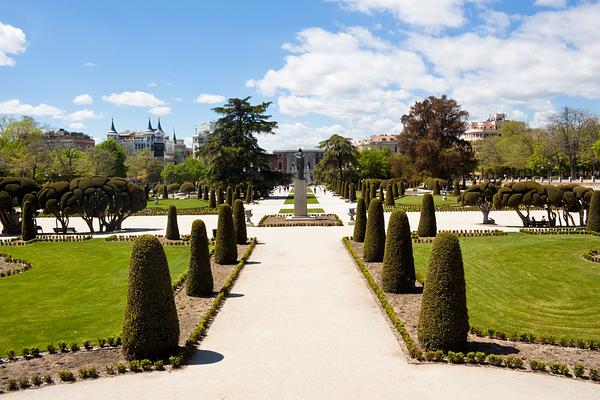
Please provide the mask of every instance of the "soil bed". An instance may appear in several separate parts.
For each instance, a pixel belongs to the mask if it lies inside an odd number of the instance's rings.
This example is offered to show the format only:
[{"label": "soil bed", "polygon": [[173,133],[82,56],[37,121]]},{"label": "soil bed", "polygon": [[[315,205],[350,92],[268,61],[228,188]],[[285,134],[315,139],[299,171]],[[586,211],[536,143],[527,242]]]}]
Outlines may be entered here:
[{"label": "soil bed", "polygon": [[300,219],[296,220],[288,219],[291,215],[267,215],[262,218],[258,225],[260,227],[275,227],[298,226],[342,226],[343,224],[337,215],[333,214],[319,214],[313,219]]},{"label": "soil bed", "polygon": [[13,275],[24,272],[30,268],[30,266],[26,264],[18,262],[11,261],[7,261],[5,257],[0,256],[0,278]]}]

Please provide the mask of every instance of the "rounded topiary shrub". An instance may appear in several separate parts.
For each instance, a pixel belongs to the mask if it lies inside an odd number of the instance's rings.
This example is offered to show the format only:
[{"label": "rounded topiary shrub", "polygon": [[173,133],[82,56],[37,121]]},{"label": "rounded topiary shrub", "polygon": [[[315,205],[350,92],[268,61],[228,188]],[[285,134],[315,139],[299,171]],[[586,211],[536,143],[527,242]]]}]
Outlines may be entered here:
[{"label": "rounded topiary shrub", "polygon": [[394,196],[393,191],[393,185],[392,183],[388,183],[386,188],[385,197],[385,205],[388,206],[394,206],[395,204]]},{"label": "rounded topiary shrub", "polygon": [[216,200],[215,190],[213,187],[210,191],[209,202],[209,208],[213,209],[216,208],[217,203]]},{"label": "rounded topiary shrub", "polygon": [[177,219],[177,210],[175,206],[171,205],[168,210],[167,226],[166,231],[165,237],[170,240],[179,240],[180,238]]},{"label": "rounded topiary shrub", "polygon": [[365,200],[362,198],[357,199],[356,218],[353,235],[353,240],[356,242],[364,242],[367,221],[366,212]]},{"label": "rounded topiary shrub", "polygon": [[436,350],[451,351],[463,350],[466,346],[469,323],[466,296],[464,273],[462,256],[458,237],[451,233],[445,232],[439,234],[434,240],[428,266],[418,323],[418,340],[424,350]]},{"label": "rounded topiary shrub", "polygon": [[231,207],[226,204],[224,204],[219,207],[217,235],[216,236],[214,253],[215,261],[219,264],[235,264],[237,260],[237,251],[236,240]]},{"label": "rounded topiary shrub", "polygon": [[188,195],[195,190],[194,184],[190,182],[185,182],[179,187],[179,191],[184,193]]},{"label": "rounded topiary shrub", "polygon": [[21,237],[23,241],[28,241],[34,239],[36,236],[36,230],[34,217],[33,212],[34,212],[33,207],[31,201],[25,201],[23,204],[22,214],[21,229]]},{"label": "rounded topiary shrub", "polygon": [[228,186],[226,192],[226,198],[225,203],[229,205],[229,206],[233,206],[233,190],[231,186]]},{"label": "rounded topiary shrub", "polygon": [[239,200],[235,200],[233,210],[233,222],[235,231],[236,243],[239,244],[247,244],[247,233],[245,219],[245,213],[244,206],[242,200],[237,199]]},{"label": "rounded topiary shrub", "polygon": [[382,203],[378,198],[373,198],[369,206],[366,231],[365,236],[363,252],[363,258],[368,262],[379,262],[383,261],[385,242],[385,237],[384,214]]},{"label": "rounded topiary shrub", "polygon": [[435,211],[434,203],[432,195],[427,193],[423,197],[417,234],[422,237],[432,237],[436,236],[437,230]]},{"label": "rounded topiary shrub", "polygon": [[190,237],[190,261],[188,273],[186,280],[186,289],[187,295],[196,297],[203,296],[211,296],[213,289],[213,278],[210,263],[210,257],[206,227],[202,220],[195,220],[192,225]]},{"label": "rounded topiary shrub", "polygon": [[166,256],[162,246],[156,237],[144,234],[135,240],[131,253],[129,270],[128,292],[122,333],[123,354],[129,359],[162,359],[177,352],[179,337],[179,325],[173,290]]},{"label": "rounded topiary shrub", "polygon": [[399,293],[404,293],[409,292],[414,288],[415,282],[415,276],[414,261],[412,247],[412,240],[409,222],[407,215],[404,211],[397,210],[392,213],[389,221],[385,244],[382,279],[383,283],[383,288],[386,292]]},{"label": "rounded topiary shrub", "polygon": [[591,197],[590,204],[588,212],[587,227],[587,231],[600,232],[600,191],[594,191]]}]

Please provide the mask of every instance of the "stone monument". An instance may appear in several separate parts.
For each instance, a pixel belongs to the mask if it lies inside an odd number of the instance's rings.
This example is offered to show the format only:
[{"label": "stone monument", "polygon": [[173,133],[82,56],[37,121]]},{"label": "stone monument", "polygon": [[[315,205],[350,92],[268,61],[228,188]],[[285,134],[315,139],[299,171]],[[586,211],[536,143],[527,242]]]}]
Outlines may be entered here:
[{"label": "stone monument", "polygon": [[294,184],[294,217],[307,217],[307,195],[306,197],[307,184],[304,175],[304,154],[301,148],[297,151],[299,152],[295,153],[296,165],[296,178]]}]

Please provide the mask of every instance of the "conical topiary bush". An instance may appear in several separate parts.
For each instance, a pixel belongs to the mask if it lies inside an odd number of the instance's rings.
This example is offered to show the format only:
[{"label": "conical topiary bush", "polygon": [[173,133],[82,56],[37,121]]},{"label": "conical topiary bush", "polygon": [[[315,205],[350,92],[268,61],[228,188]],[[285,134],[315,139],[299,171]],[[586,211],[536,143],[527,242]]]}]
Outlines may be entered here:
[{"label": "conical topiary bush", "polygon": [[365,200],[362,198],[357,199],[356,218],[353,235],[353,240],[356,242],[364,242],[365,237],[367,220],[366,213]]},{"label": "conical topiary bush", "polygon": [[383,203],[385,200],[383,185],[380,185],[379,187],[378,196],[379,200]]},{"label": "conical topiary bush", "polygon": [[245,219],[245,215],[244,206],[242,200],[237,199],[239,200],[235,200],[233,210],[233,222],[235,231],[236,243],[239,244],[246,244],[248,239],[247,238],[247,233]]},{"label": "conical topiary bush", "polygon": [[239,184],[235,186],[234,195],[233,200],[235,204],[235,202],[236,200],[241,199],[241,188]]},{"label": "conical topiary bush", "polygon": [[162,199],[168,199],[168,190],[166,182],[163,186],[162,197]]},{"label": "conical topiary bush", "polygon": [[218,225],[214,252],[215,262],[219,264],[235,264],[237,260],[237,251],[236,240],[231,207],[226,204],[219,206]]},{"label": "conical topiary bush", "polygon": [[233,205],[233,190],[230,185],[229,187],[228,185],[226,193],[226,198],[225,203],[229,205],[231,208]]},{"label": "conical topiary bush", "polygon": [[384,215],[382,203],[378,198],[373,198],[369,206],[366,231],[365,236],[363,252],[363,258],[368,262],[379,262],[383,261],[385,242],[385,238]]},{"label": "conical topiary bush", "polygon": [[179,325],[173,290],[166,256],[162,246],[156,237],[144,234],[135,240],[131,253],[129,271],[128,291],[123,328],[123,354],[129,359],[162,359],[175,353],[178,347],[179,335]]},{"label": "conical topiary bush", "polygon": [[451,233],[445,232],[439,234],[434,240],[428,266],[418,323],[418,339],[424,350],[460,351],[465,349],[469,327],[463,261],[458,237]]},{"label": "conical topiary bush", "polygon": [[439,182],[436,178],[433,183],[433,190],[432,188],[433,195],[440,195],[440,189]]},{"label": "conical topiary bush", "polygon": [[392,183],[392,191],[393,197],[394,199],[398,197],[398,186],[396,182]]},{"label": "conical topiary bush", "polygon": [[349,201],[351,202],[355,202],[356,200],[356,188],[354,183],[350,183],[349,188]]},{"label": "conical topiary bush", "polygon": [[215,190],[213,187],[210,191],[209,202],[209,208],[213,209],[216,208],[217,203],[216,200]]},{"label": "conical topiary bush", "polygon": [[394,206],[395,204],[395,202],[393,192],[393,185],[392,183],[388,183],[386,188],[385,197],[385,205],[388,206]]},{"label": "conical topiary bush", "polygon": [[247,204],[251,204],[252,203],[253,195],[253,186],[249,184],[246,190],[246,202]]},{"label": "conical topiary bush", "polygon": [[180,238],[177,219],[177,210],[175,206],[171,205],[168,210],[167,226],[166,231],[165,237],[170,240],[179,240]]},{"label": "conical topiary bush", "polygon": [[389,220],[384,253],[382,278],[384,291],[395,293],[404,293],[409,292],[414,288],[415,282],[415,276],[414,261],[412,247],[412,240],[409,222],[407,215],[404,211],[396,210],[391,215]]},{"label": "conical topiary bush", "polygon": [[210,257],[206,227],[202,220],[195,220],[192,225],[190,237],[190,261],[189,268],[186,280],[186,292],[188,296],[198,297],[203,296],[210,296],[213,291],[213,278],[210,263]]},{"label": "conical topiary bush", "polygon": [[209,199],[209,189],[208,185],[205,185],[203,189],[203,200],[208,201]]},{"label": "conical topiary bush", "polygon": [[225,203],[224,192],[223,194],[223,189],[222,187],[218,187],[217,192],[217,202],[219,205]]},{"label": "conical topiary bush", "polygon": [[368,198],[369,202],[365,204],[367,208],[367,210],[370,206],[371,201],[377,197],[377,189],[374,183],[371,183],[370,185],[369,192],[369,196]]},{"label": "conical topiary bush", "polygon": [[23,204],[21,226],[21,239],[26,242],[35,238],[37,233],[35,223],[33,212],[33,206],[31,201],[25,201]]},{"label": "conical topiary bush", "polygon": [[403,181],[400,181],[399,184],[398,192],[399,196],[404,196],[405,194],[405,186]]},{"label": "conical topiary bush", "polygon": [[422,237],[432,237],[436,236],[437,230],[435,211],[433,196],[427,192],[423,197],[417,234]]},{"label": "conical topiary bush", "polygon": [[600,232],[600,191],[594,191],[591,198],[587,218],[587,231]]}]

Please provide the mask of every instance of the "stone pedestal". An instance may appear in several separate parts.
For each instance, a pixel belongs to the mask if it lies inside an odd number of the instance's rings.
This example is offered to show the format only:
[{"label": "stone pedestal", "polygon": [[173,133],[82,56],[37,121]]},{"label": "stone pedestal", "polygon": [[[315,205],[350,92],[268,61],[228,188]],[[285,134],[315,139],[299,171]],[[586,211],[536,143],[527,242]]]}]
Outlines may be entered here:
[{"label": "stone pedestal", "polygon": [[294,217],[307,217],[307,197],[306,192],[307,188],[307,184],[306,180],[302,180],[296,179],[294,185]]}]

